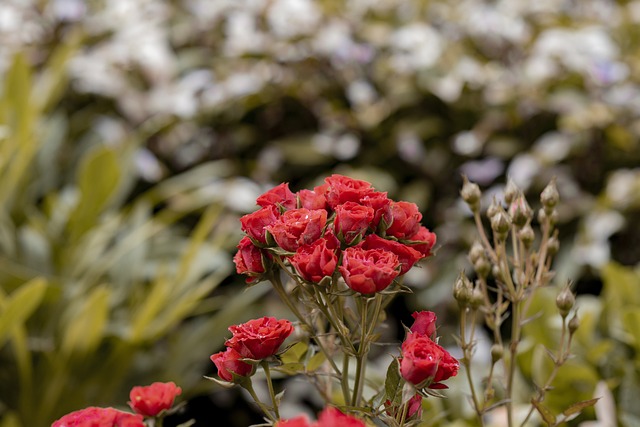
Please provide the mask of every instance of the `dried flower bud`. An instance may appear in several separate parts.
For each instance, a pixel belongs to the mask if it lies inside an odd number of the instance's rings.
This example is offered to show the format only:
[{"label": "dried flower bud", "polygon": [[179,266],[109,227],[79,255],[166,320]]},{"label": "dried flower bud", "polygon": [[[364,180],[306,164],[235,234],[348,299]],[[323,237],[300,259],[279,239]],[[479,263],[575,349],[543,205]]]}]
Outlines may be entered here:
[{"label": "dried flower bud", "polygon": [[481,290],[477,287],[475,288],[474,288],[471,294],[470,302],[469,302],[472,309],[476,310],[483,305],[484,301],[484,296]]},{"label": "dried flower bud", "polygon": [[571,335],[572,335],[576,332],[580,325],[580,322],[577,313],[575,313],[568,323],[568,327],[570,334]]},{"label": "dried flower bud", "polygon": [[482,258],[486,258],[486,254],[484,248],[480,242],[476,240],[471,247],[469,251],[469,259],[471,263],[475,264],[478,260]]},{"label": "dried flower bud", "polygon": [[527,224],[518,232],[518,236],[519,238],[527,249],[529,249],[533,243],[535,236],[534,232],[532,228],[529,224]]},{"label": "dried flower bud", "polygon": [[505,201],[507,204],[511,204],[512,202],[520,191],[520,190],[515,183],[511,178],[509,178],[506,185],[504,193],[504,197]]},{"label": "dried flower bud", "polygon": [[544,224],[547,220],[547,214],[546,214],[544,209],[542,208],[541,207],[538,211],[537,219],[540,224]]},{"label": "dried flower bud", "polygon": [[494,197],[490,205],[487,210],[487,218],[492,219],[496,214],[502,210],[502,206],[499,204],[495,198]]},{"label": "dried flower bud", "polygon": [[491,272],[493,277],[497,280],[503,282],[505,282],[502,272],[502,270],[496,265],[492,265]]},{"label": "dried flower bud", "polygon": [[491,220],[491,226],[498,239],[504,240],[511,227],[511,222],[509,218],[505,212],[502,210],[496,214]]},{"label": "dried flower bud", "polygon": [[496,343],[492,345],[491,350],[492,363],[495,363],[500,360],[503,356],[504,350],[503,346]]},{"label": "dried flower bud", "polygon": [[460,192],[462,199],[467,203],[470,208],[474,213],[478,211],[480,206],[481,192],[478,185],[469,181],[467,177],[463,175],[463,186]]},{"label": "dried flower bud", "polygon": [[531,218],[533,213],[527,202],[525,198],[522,194],[519,194],[513,201],[510,205],[509,211],[512,221],[515,225],[519,227],[523,227]]},{"label": "dried flower bud", "polygon": [[483,278],[484,279],[487,277],[491,270],[491,265],[487,259],[485,258],[487,257],[482,257],[477,260],[473,265],[475,270],[479,277]]},{"label": "dried flower bud", "polygon": [[464,273],[461,273],[456,281],[454,285],[453,295],[456,300],[461,308],[468,306],[472,296],[472,286],[470,282]]},{"label": "dried flower bud", "polygon": [[558,295],[556,299],[556,305],[558,308],[562,317],[565,318],[573,307],[575,303],[575,297],[567,285]]},{"label": "dried flower bud", "polygon": [[551,181],[545,188],[541,193],[540,200],[545,210],[548,214],[555,208],[559,201],[559,194],[556,185],[555,179],[552,179]]},{"label": "dried flower bud", "polygon": [[557,233],[552,236],[551,236],[547,242],[547,253],[551,256],[555,255],[558,251],[559,249],[559,241],[557,237]]}]

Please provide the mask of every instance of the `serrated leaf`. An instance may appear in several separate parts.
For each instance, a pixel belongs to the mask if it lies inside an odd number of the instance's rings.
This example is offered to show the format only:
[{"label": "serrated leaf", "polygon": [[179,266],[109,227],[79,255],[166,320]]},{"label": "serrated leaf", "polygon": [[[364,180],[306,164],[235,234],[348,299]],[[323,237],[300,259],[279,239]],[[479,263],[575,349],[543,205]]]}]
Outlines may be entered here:
[{"label": "serrated leaf", "polygon": [[402,392],[404,381],[401,376],[399,366],[398,360],[394,358],[387,370],[385,382],[385,398],[395,404],[399,404],[402,397]]},{"label": "serrated leaf", "polygon": [[534,406],[541,416],[546,424],[550,426],[554,426],[556,423],[556,418],[554,414],[547,408],[540,403],[539,403],[534,400],[533,399],[532,404]]},{"label": "serrated leaf", "polygon": [[595,399],[591,399],[579,402],[572,405],[563,411],[562,414],[566,416],[571,416],[571,415],[580,413],[582,410],[588,407],[595,405],[595,403],[600,399],[598,398],[593,398]]}]

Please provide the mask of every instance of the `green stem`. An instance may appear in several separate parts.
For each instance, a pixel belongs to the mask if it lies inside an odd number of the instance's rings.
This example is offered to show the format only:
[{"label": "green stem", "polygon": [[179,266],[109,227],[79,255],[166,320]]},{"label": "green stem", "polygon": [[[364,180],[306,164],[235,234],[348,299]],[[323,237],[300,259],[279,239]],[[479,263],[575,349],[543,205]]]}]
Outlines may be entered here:
[{"label": "green stem", "polygon": [[510,347],[510,352],[509,369],[508,373],[506,394],[508,418],[508,427],[514,427],[513,412],[513,386],[516,370],[516,361],[517,349],[520,338],[520,315],[521,317],[520,308],[521,310],[520,301],[517,300],[512,302],[512,333]]},{"label": "green stem", "polygon": [[463,348],[463,362],[465,366],[466,377],[470,387],[473,406],[479,420],[480,426],[483,426],[483,409],[478,398],[473,379],[471,366],[472,362],[472,355],[470,350],[470,346],[473,340],[472,334],[467,341],[466,332],[467,309],[463,309],[461,314],[460,331]]},{"label": "green stem", "polygon": [[349,367],[350,359],[349,355],[345,352],[343,352],[343,363],[341,381],[341,385],[345,406],[349,403],[350,394],[349,387]]},{"label": "green stem", "polygon": [[360,341],[356,357],[356,368],[355,381],[352,399],[352,406],[359,407],[362,392],[366,367],[367,343],[367,323],[368,299],[364,297],[364,303],[361,299],[356,299],[358,307],[360,308],[361,320],[361,334]]},{"label": "green stem", "polygon": [[274,423],[279,420],[273,415],[268,407],[264,403],[260,401],[253,388],[251,378],[247,378],[249,379],[239,384],[247,390],[255,402],[259,407],[264,414]]},{"label": "green stem", "polygon": [[273,406],[273,410],[277,419],[280,419],[278,404],[276,398],[270,373],[269,363],[264,360],[260,363],[265,373],[265,376],[267,381],[268,389],[271,399]]}]

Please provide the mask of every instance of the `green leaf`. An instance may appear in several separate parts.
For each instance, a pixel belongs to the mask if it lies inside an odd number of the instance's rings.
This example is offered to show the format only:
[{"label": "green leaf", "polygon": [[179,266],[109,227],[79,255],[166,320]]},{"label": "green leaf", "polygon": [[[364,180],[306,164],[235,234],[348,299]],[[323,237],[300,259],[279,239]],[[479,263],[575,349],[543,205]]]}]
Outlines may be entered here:
[{"label": "green leaf", "polygon": [[567,417],[571,416],[575,414],[579,414],[582,410],[588,407],[595,405],[599,398],[591,399],[575,403],[561,413]]},{"label": "green leaf", "polygon": [[13,329],[23,324],[31,315],[40,304],[47,288],[47,281],[43,278],[36,278],[23,285],[1,304],[0,309],[0,346],[2,346]]},{"label": "green leaf", "polygon": [[103,333],[108,317],[108,312],[110,292],[106,286],[99,286],[88,297],[80,309],[78,313],[69,313],[72,315],[67,324],[66,328],[66,332],[63,339],[61,349],[64,354],[69,355],[75,352],[85,354],[94,350],[99,344],[103,338]]},{"label": "green leaf", "polygon": [[385,382],[385,395],[386,399],[396,404],[401,404],[400,400],[402,399],[402,393],[404,382],[403,378],[401,377],[398,360],[395,357],[387,369],[387,372]]},{"label": "green leaf", "polygon": [[312,356],[307,363],[307,370],[308,372],[312,372],[316,370],[321,367],[326,360],[324,353],[320,352],[318,352]]},{"label": "green leaf", "polygon": [[554,426],[556,423],[556,418],[551,411],[540,403],[534,400],[532,400],[532,404],[540,414],[542,417],[545,423],[550,426]]},{"label": "green leaf", "polygon": [[306,352],[308,348],[307,344],[303,342],[298,342],[292,346],[287,349],[280,357],[281,361],[285,364],[296,363],[301,361]]},{"label": "green leaf", "polygon": [[305,371],[305,365],[300,362],[295,362],[293,363],[288,363],[278,366],[272,368],[272,370],[277,371],[283,373],[287,375],[294,375],[306,372]]}]

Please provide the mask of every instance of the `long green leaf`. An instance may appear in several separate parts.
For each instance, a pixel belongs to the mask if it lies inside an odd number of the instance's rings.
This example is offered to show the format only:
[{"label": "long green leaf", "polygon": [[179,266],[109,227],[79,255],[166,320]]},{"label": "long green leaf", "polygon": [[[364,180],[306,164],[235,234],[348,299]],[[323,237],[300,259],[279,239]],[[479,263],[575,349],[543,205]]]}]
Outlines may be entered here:
[{"label": "long green leaf", "polygon": [[0,348],[5,342],[5,341],[13,330],[23,324],[31,315],[40,304],[47,288],[47,283],[45,279],[41,278],[36,278],[22,286],[6,299],[0,308]]}]

